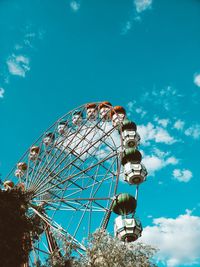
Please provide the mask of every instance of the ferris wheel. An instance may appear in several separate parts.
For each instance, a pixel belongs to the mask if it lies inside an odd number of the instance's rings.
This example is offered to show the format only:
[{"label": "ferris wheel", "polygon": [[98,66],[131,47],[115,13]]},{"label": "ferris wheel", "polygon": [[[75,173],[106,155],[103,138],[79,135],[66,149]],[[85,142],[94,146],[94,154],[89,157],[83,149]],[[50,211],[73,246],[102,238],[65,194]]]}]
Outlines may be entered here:
[{"label": "ferris wheel", "polygon": [[[42,262],[56,251],[61,255],[64,251],[63,244],[69,244],[78,254],[82,254],[86,249],[82,241],[87,238],[98,228],[110,228],[114,224],[114,235],[122,241],[131,242],[139,238],[142,232],[141,222],[135,216],[136,205],[139,185],[146,180],[147,172],[145,166],[141,163],[142,157],[138,149],[140,138],[135,123],[127,119],[125,108],[118,106],[113,107],[109,102],[84,104],[69,112],[53,124],[26,152],[3,182],[4,190],[10,191],[14,189],[29,193],[29,198],[27,216],[35,216],[40,222],[40,231],[37,240],[32,240],[32,250],[24,266],[35,266],[34,264],[38,259]],[[134,195],[118,192],[119,181],[133,186]]]}]

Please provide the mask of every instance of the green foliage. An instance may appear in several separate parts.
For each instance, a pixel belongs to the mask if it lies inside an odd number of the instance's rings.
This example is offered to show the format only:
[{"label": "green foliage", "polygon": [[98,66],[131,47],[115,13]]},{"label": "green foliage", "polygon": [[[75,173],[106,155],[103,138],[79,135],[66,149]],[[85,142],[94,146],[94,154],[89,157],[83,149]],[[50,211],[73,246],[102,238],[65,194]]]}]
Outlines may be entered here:
[{"label": "green foliage", "polygon": [[38,218],[35,216],[30,219],[27,215],[28,203],[30,198],[30,194],[23,192],[18,188],[16,188],[6,191],[0,190],[0,247],[0,252],[1,266],[6,267],[17,267],[26,262],[29,254],[31,250],[32,246],[33,239],[38,236],[38,231],[39,227]]},{"label": "green foliage", "polygon": [[156,250],[150,246],[140,243],[125,243],[109,235],[105,230],[99,230],[94,233],[92,237],[88,242],[86,254],[81,257],[73,257],[68,253],[63,257],[55,253],[48,261],[48,264],[41,267],[157,267],[151,260]]},{"label": "green foliage", "polygon": [[65,237],[61,235],[57,232],[53,232],[53,236],[55,239],[59,244],[59,248],[61,248],[62,252],[62,254],[60,250],[55,250],[54,252],[47,261],[47,265],[44,267],[73,267],[73,263],[72,265],[73,259],[72,255],[73,253],[75,248],[73,244],[70,236],[66,237]]},{"label": "green foliage", "polygon": [[155,249],[149,246],[139,243],[125,243],[115,238],[111,237],[108,233],[103,230],[98,230],[93,236],[89,243],[86,253],[86,255],[80,258],[73,261],[73,266],[76,267],[157,267],[151,260],[155,252]]},{"label": "green foliage", "polygon": [[62,257],[56,252],[49,258],[45,267],[70,267],[74,266],[72,264],[72,258],[70,256],[66,255]]}]

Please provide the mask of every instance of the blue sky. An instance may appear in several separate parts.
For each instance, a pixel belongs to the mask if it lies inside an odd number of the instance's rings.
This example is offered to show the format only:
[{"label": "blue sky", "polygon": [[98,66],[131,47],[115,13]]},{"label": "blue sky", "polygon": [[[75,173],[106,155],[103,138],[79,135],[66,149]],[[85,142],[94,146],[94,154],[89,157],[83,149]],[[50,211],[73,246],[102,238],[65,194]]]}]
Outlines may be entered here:
[{"label": "blue sky", "polygon": [[3,178],[27,148],[45,129],[63,114],[80,105],[89,102],[108,100],[114,105],[122,105],[127,109],[129,117],[137,123],[142,140],[140,148],[143,153],[144,161],[149,171],[148,182],[141,186],[138,213],[145,227],[143,240],[160,247],[159,258],[165,266],[200,266],[200,226],[199,173],[200,127],[199,111],[200,93],[200,2],[196,0],[168,1],[149,0],[121,1],[107,0],[95,1],[88,0],[76,1],[64,0],[54,1],[6,0],[0,2],[0,33],[1,37],[0,54],[0,172]]}]

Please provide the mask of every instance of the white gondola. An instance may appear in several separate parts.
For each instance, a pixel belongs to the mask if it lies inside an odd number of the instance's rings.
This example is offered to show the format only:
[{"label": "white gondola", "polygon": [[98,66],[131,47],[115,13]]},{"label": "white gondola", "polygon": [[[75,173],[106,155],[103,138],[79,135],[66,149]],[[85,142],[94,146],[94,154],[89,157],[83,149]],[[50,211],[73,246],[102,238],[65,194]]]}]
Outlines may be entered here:
[{"label": "white gondola", "polygon": [[76,110],[73,114],[72,117],[72,122],[73,124],[78,126],[82,123],[83,119],[83,115],[81,111]]},{"label": "white gondola", "polygon": [[34,161],[37,160],[40,152],[40,148],[37,146],[32,146],[30,149],[30,151],[29,156],[30,160]]},{"label": "white gondola", "polygon": [[118,113],[120,114],[114,114],[112,118],[112,122],[114,127],[118,126],[122,121],[123,123],[123,121],[125,117],[126,116],[122,113]]},{"label": "white gondola", "polygon": [[122,132],[123,144],[125,148],[137,148],[137,145],[138,147],[140,141],[140,137],[138,133],[137,132],[137,127],[135,123],[126,119],[123,122],[122,128]]},{"label": "white gondola", "polygon": [[58,125],[57,130],[60,135],[64,135],[67,131],[68,126],[67,128],[68,124],[67,121],[61,121]]},{"label": "white gondola", "polygon": [[5,190],[9,190],[13,188],[14,187],[14,183],[12,181],[8,180],[4,182],[3,185],[5,189]]},{"label": "white gondola", "polygon": [[96,120],[98,116],[98,112],[96,104],[90,103],[91,104],[87,104],[86,109],[86,111],[87,119],[91,121]]},{"label": "white gondola", "polygon": [[142,156],[138,149],[132,148],[128,148],[127,150],[126,148],[122,157],[122,164],[124,167],[124,180],[130,184],[134,184],[137,185],[145,181],[147,175],[147,171],[144,165],[142,163],[141,165]]},{"label": "white gondola", "polygon": [[113,108],[111,112],[112,123],[114,127],[115,127],[122,123],[126,116],[126,112],[124,108],[120,106],[117,106]]},{"label": "white gondola", "polygon": [[105,101],[99,104],[99,115],[101,120],[104,121],[110,120],[110,111],[112,106],[110,102],[106,101]]},{"label": "white gondola", "polygon": [[140,136],[136,131],[132,130],[124,130],[122,133],[123,140],[123,144],[125,148],[133,147],[137,147],[139,145],[140,141]]},{"label": "white gondola", "polygon": [[140,221],[135,219],[136,218],[123,218],[122,216],[118,216],[115,220],[114,231],[115,237],[116,237],[120,240],[126,242],[132,242],[136,240],[141,236],[142,232],[142,226]]},{"label": "white gondola", "polygon": [[127,162],[124,166],[124,180],[130,184],[133,184],[137,185],[145,181],[146,180],[147,172],[147,171],[144,165],[140,163],[135,164],[131,162]]},{"label": "white gondola", "polygon": [[52,143],[53,145],[53,143],[55,139],[55,134],[53,133],[47,133],[43,139],[43,144],[44,142],[45,146],[50,146]]},{"label": "white gondola", "polygon": [[18,178],[22,178],[24,175],[28,167],[26,163],[24,162],[19,162],[17,165],[17,169],[15,171],[15,176]]}]

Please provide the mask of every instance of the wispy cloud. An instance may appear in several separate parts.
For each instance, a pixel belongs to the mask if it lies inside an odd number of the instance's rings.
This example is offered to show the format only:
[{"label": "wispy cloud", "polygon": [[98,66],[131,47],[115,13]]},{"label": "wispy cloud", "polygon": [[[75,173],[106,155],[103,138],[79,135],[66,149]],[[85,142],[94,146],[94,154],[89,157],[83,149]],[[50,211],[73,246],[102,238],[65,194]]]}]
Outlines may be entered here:
[{"label": "wispy cloud", "polygon": [[23,55],[16,55],[14,54],[8,58],[7,63],[8,69],[10,74],[19,76],[24,77],[25,77],[27,71],[28,72],[30,69],[30,65],[29,58]]},{"label": "wispy cloud", "polygon": [[[168,122],[168,124],[173,122],[177,116],[178,111],[180,111],[182,106],[184,103],[184,95],[180,93],[177,89],[172,86],[166,86],[161,88],[156,88],[155,84],[152,89],[150,89],[146,90],[139,94],[139,98],[135,98],[133,101],[129,101],[127,105],[128,111],[131,113],[136,112],[136,109],[141,110],[145,112],[146,118],[151,115],[151,119],[156,120],[157,118],[157,122],[164,127],[163,125]],[[183,109],[185,110],[180,115],[184,116],[184,112],[187,113],[187,109]],[[170,121],[169,118],[169,111],[171,112],[170,117]],[[149,106],[151,106],[151,109],[149,109]],[[159,109],[159,114],[157,114],[157,113]],[[162,114],[162,119],[161,116],[161,112]]]},{"label": "wispy cloud", "polygon": [[129,103],[128,101],[127,107],[128,115],[129,117],[132,113],[136,113],[139,114],[142,119],[147,113],[148,112],[141,107],[142,106],[137,106],[135,101],[130,101]]},{"label": "wispy cloud", "polygon": [[151,8],[152,4],[153,1],[151,0],[134,0],[135,7],[137,12],[140,13],[145,11],[146,10]]},{"label": "wispy cloud", "polygon": [[77,12],[80,8],[80,2],[73,0],[75,1],[71,1],[70,4],[71,9],[75,12]]},{"label": "wispy cloud", "polygon": [[196,86],[200,87],[200,73],[195,73],[194,78],[194,82]]},{"label": "wispy cloud", "polygon": [[19,50],[23,49],[23,45],[18,44],[17,43],[14,47],[15,50]]},{"label": "wispy cloud", "polygon": [[193,125],[187,129],[186,129],[184,133],[185,133],[186,136],[189,136],[195,139],[199,139],[200,137],[200,124],[195,124]]},{"label": "wispy cloud", "polygon": [[141,13],[148,9],[151,9],[153,0],[134,0],[133,3],[131,14],[129,17],[129,18],[124,25],[121,33],[124,35],[128,33],[133,27],[134,22],[141,22]]},{"label": "wispy cloud", "polygon": [[31,25],[27,25],[23,30],[24,34],[23,38],[20,42],[15,44],[14,49],[16,51],[19,53],[21,53],[18,51],[22,51],[24,48],[33,49],[35,50],[36,48],[36,41],[44,39],[45,34],[45,30],[41,28],[37,29],[33,28],[33,26]]},{"label": "wispy cloud", "polygon": [[140,108],[136,108],[135,112],[136,110],[136,113],[140,114],[142,118],[147,114],[147,110],[146,112],[143,108],[139,107]]},{"label": "wispy cloud", "polygon": [[179,120],[176,120],[173,127],[178,130],[183,130],[185,123],[183,120],[177,119]]},{"label": "wispy cloud", "polygon": [[132,19],[128,20],[125,24],[122,29],[122,34],[125,35],[126,34],[132,29],[133,23]]},{"label": "wispy cloud", "polygon": [[0,98],[3,98],[4,96],[5,91],[1,86],[0,91]]},{"label": "wispy cloud", "polygon": [[128,102],[127,106],[128,112],[133,112],[135,103],[137,103],[135,101],[132,101]]},{"label": "wispy cloud", "polygon": [[157,91],[155,88],[152,93],[152,94],[155,100],[156,97],[158,99],[156,100],[157,104],[159,104],[163,105],[164,109],[167,111],[169,111],[171,107],[174,103],[171,103],[171,98],[174,98],[174,100],[176,95],[177,97],[177,90],[170,86],[168,86],[162,89]]},{"label": "wispy cloud", "polygon": [[[164,112],[169,111],[177,113],[177,108],[179,107],[180,103],[180,101],[183,97],[183,95],[178,92],[178,90],[171,86],[166,86],[161,89],[158,89],[154,86],[153,90],[146,92],[142,95],[141,96],[141,102],[145,103],[151,103],[152,108],[156,107],[157,109],[158,105],[162,110]],[[173,98],[173,102],[172,100]]]},{"label": "wispy cloud", "polygon": [[173,172],[173,177],[177,180],[181,182],[189,182],[191,180],[192,176],[193,176],[191,171],[186,169],[181,170],[179,169],[175,169]]},{"label": "wispy cloud", "polygon": [[144,228],[142,236],[139,241],[146,243],[158,248],[159,250],[157,255],[157,259],[163,262],[165,266],[171,267],[180,266],[188,266],[194,264],[200,264],[200,217],[192,215],[190,210],[186,210],[186,214],[180,215],[176,218],[169,218],[161,217],[153,220],[153,226],[148,226]]},{"label": "wispy cloud", "polygon": [[44,38],[45,32],[42,28],[38,28],[36,29],[34,28],[36,27],[31,24],[29,24],[24,27],[21,30],[23,34],[21,39],[20,37],[19,42],[18,42],[14,45],[12,49],[7,56],[7,60],[4,63],[3,70],[1,70],[1,86],[4,88],[0,88],[0,98],[3,98],[5,92],[4,89],[6,85],[10,83],[10,79],[12,75],[18,76],[24,78],[26,75],[30,70],[30,58],[26,56],[29,52],[30,51],[37,50],[36,41],[41,40]]},{"label": "wispy cloud", "polygon": [[160,119],[159,117],[155,117],[154,121],[158,122],[157,123],[165,128],[167,127],[170,121],[169,119]]}]

